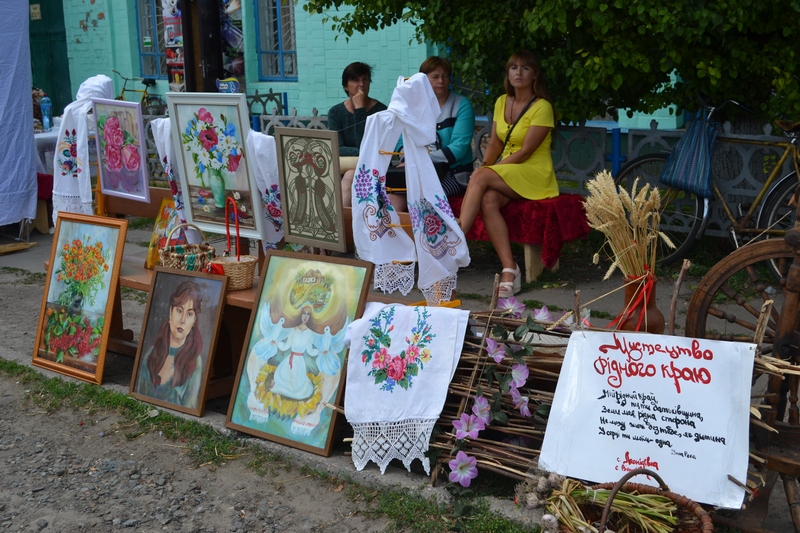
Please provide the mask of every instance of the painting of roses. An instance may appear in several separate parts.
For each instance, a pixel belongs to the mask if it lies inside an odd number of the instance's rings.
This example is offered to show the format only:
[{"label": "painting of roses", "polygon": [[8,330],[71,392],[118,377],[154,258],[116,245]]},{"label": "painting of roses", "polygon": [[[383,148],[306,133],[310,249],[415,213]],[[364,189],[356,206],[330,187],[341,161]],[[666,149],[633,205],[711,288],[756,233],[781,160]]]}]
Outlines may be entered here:
[{"label": "painting of roses", "polygon": [[93,99],[93,114],[96,125],[98,176],[103,194],[123,197],[149,203],[149,186],[145,135],[142,117],[141,107],[139,103],[114,100]]},{"label": "painting of roses", "polygon": [[245,94],[189,93],[167,93],[173,141],[187,220],[207,232],[224,233],[226,204],[230,198],[235,202],[241,236],[261,239],[261,230],[263,225],[261,193],[258,188],[247,151],[247,137],[249,130],[249,122]]}]

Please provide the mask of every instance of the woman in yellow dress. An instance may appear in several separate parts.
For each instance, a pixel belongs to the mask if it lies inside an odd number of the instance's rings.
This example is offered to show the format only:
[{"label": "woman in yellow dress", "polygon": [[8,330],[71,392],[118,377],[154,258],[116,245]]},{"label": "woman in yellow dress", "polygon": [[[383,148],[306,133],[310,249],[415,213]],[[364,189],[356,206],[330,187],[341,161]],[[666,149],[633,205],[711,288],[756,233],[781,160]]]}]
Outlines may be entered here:
[{"label": "woman in yellow dress", "polygon": [[502,95],[495,104],[491,138],[485,152],[482,166],[473,172],[461,207],[460,225],[465,234],[470,230],[480,211],[486,230],[503,267],[498,297],[508,298],[521,290],[521,272],[513,257],[507,225],[500,211],[511,201],[521,199],[537,200],[555,197],[559,194],[551,155],[552,133],[555,126],[554,111],[538,60],[532,52],[520,51],[511,56],[507,63],[505,85],[507,95]]}]

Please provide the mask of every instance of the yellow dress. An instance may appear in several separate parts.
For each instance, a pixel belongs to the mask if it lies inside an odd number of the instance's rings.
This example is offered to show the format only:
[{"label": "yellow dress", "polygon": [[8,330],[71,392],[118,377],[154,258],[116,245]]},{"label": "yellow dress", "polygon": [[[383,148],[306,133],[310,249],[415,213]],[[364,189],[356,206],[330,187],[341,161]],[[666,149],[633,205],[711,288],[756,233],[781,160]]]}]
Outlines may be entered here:
[{"label": "yellow dress", "polygon": [[[545,137],[541,144],[527,160],[521,163],[493,165],[488,167],[498,174],[514,191],[524,198],[534,200],[557,197],[559,193],[551,153],[552,134]],[[520,149],[530,126],[544,126],[550,128],[554,127],[553,107],[546,99],[538,98],[519,120],[501,156],[501,160]],[[511,126],[505,122],[505,107],[507,95],[502,95],[496,102],[494,110],[494,120],[496,124],[496,133],[503,143]]]}]

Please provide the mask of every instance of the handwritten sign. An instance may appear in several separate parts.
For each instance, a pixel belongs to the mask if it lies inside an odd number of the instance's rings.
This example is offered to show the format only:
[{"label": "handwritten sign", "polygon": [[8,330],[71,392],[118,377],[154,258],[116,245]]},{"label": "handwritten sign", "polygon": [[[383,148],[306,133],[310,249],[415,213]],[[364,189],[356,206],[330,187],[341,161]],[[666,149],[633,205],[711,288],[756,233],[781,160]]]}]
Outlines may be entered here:
[{"label": "handwritten sign", "polygon": [[[747,469],[750,387],[756,345],[749,344],[622,332],[576,332],[571,336],[556,390],[539,461],[539,467],[564,475],[596,482],[616,481],[628,471],[642,467],[658,472],[673,491],[696,501],[728,508],[740,508],[745,492],[727,478],[728,474],[745,482]],[[655,481],[643,476],[632,481],[655,485]]]}]

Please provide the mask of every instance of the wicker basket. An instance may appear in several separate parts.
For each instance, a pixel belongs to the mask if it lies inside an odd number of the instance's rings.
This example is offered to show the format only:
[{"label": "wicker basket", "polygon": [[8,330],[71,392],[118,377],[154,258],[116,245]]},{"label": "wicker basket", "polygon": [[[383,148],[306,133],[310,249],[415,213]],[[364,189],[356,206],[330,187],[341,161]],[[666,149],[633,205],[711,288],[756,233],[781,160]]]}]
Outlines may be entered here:
[{"label": "wicker basket", "polygon": [[[678,522],[672,531],[676,533],[714,533],[714,528],[711,516],[697,503],[685,497],[670,491],[659,475],[648,469],[641,468],[630,471],[617,482],[608,483],[590,486],[589,490],[611,490],[605,507],[602,511],[600,522],[599,533],[603,533],[608,525],[607,522],[609,517],[610,507],[616,493],[622,490],[626,492],[637,492],[641,494],[656,494],[670,499],[678,506],[677,516]],[[652,477],[659,483],[660,487],[627,482],[634,475],[647,475]]]},{"label": "wicker basket", "polygon": [[[227,249],[224,253],[223,257],[216,258],[211,261],[211,264],[220,266],[229,278],[228,286],[228,290],[233,291],[249,289],[253,286],[257,258],[249,255],[242,256],[239,254],[240,250],[239,235],[238,212],[235,202],[231,197],[226,198],[226,210],[225,214],[227,241]],[[231,237],[229,225],[228,205],[233,203],[233,210],[235,222],[236,234],[236,257],[231,256]]]},{"label": "wicker basket", "polygon": [[[207,242],[200,244],[184,244],[164,247],[159,249],[159,263],[163,266],[178,269],[192,271],[203,271],[215,256],[215,249]],[[192,227],[200,233],[205,241],[205,236],[200,228],[193,224],[184,223],[175,226],[169,233],[166,242],[169,243],[173,233],[178,229],[184,227]]]}]

